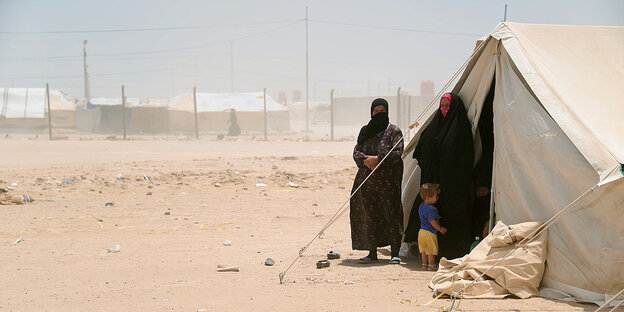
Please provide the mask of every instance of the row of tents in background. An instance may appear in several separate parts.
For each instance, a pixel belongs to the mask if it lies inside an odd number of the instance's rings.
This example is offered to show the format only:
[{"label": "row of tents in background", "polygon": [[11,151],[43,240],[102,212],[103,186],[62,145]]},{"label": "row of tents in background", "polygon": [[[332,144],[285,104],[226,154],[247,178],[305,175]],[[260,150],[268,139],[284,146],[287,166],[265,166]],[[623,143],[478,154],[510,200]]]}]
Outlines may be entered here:
[{"label": "row of tents in background", "polygon": [[[194,104],[193,93],[182,94],[170,99],[127,98],[123,108],[121,98],[92,98],[89,102],[72,100],[59,90],[49,90],[52,128],[74,128],[81,131],[100,133],[120,133],[123,128],[123,111],[125,118],[127,132],[153,134],[195,130]],[[264,92],[255,93],[218,94],[210,93],[196,93],[198,126],[200,131],[221,131],[227,129],[231,109],[236,111],[239,126],[245,131],[264,131]],[[0,129],[31,129],[46,128],[48,124],[44,88],[0,88]],[[266,105],[268,129],[272,131],[286,131],[290,129],[289,112],[287,108],[267,96]]]},{"label": "row of tents in background", "polygon": [[[121,98],[92,98],[88,103],[83,100],[72,100],[60,90],[50,90],[51,125],[55,129],[74,129],[87,132],[116,134],[122,132],[124,118],[126,125],[126,131],[130,133],[156,134],[195,131],[194,108],[194,93],[185,93],[169,99],[137,98],[127,98],[123,108]],[[223,131],[228,129],[231,111],[235,109],[238,124],[243,132],[264,131],[264,92],[236,93],[202,93],[196,92],[198,131]],[[44,88],[0,88],[0,131],[12,131],[47,128],[48,124]],[[370,104],[376,97],[343,97],[334,99],[332,109],[329,101],[315,101],[309,103],[309,118],[312,123],[333,123],[340,126],[360,126],[367,123],[370,117]],[[303,122],[306,118],[306,104],[301,102],[285,105],[280,104],[267,95],[266,101],[267,121],[267,130],[277,132],[290,131],[292,122]],[[431,103],[433,96],[413,96],[402,93],[397,106],[397,96],[385,96],[389,103],[390,121],[402,127],[408,124]]]}]

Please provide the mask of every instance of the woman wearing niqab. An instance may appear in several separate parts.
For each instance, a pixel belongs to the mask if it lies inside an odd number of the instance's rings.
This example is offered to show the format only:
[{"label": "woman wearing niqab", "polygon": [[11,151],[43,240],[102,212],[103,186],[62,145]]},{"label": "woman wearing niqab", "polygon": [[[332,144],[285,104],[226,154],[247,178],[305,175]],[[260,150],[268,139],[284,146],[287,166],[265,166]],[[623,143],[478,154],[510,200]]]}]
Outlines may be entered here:
[{"label": "woman wearing niqab", "polygon": [[[403,213],[401,201],[401,186],[403,171],[403,164],[402,159],[403,147],[402,132],[397,126],[389,123],[388,114],[388,102],[383,99],[375,99],[371,105],[371,120],[360,131],[353,153],[353,158],[358,168],[351,193],[350,208],[351,236],[353,249],[370,251],[367,256],[360,259],[360,263],[369,263],[377,260],[377,247],[391,246],[391,263],[401,263],[398,254],[403,233]],[[364,182],[377,165],[379,165],[373,174]],[[379,164],[385,156],[385,161]]]},{"label": "woman wearing niqab", "polygon": [[[448,229],[446,234],[438,236],[440,257],[451,259],[464,256],[468,252],[472,240],[471,231],[471,213],[470,209],[471,187],[471,174],[474,163],[474,150],[471,127],[462,101],[456,93],[445,93],[441,99],[441,104],[432,120],[422,133],[413,154],[421,170],[421,177],[420,184],[429,183],[440,184],[441,193],[437,204],[440,225]],[[405,242],[416,242],[420,224],[418,210],[413,208],[405,234]],[[418,207],[422,199],[418,195],[413,207]]]}]

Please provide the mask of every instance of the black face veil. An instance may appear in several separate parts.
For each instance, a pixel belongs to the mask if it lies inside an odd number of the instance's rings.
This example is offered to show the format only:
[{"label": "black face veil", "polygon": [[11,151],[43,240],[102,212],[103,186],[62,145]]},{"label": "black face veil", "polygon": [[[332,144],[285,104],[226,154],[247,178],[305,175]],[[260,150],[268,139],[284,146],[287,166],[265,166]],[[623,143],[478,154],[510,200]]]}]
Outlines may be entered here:
[{"label": "black face veil", "polygon": [[[371,104],[371,119],[368,124],[362,127],[358,136],[357,142],[362,143],[371,138],[375,136],[386,129],[389,123],[388,112],[388,102],[384,99],[379,98],[374,100]],[[383,106],[386,110],[386,112],[380,112],[372,116],[373,110],[378,106]]]}]

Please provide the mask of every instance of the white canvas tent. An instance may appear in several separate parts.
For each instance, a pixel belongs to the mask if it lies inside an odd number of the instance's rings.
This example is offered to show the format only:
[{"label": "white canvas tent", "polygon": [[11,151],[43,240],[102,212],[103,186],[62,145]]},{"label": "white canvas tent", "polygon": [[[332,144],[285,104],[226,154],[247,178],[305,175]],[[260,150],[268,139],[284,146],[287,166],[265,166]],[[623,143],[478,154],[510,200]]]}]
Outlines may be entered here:
[{"label": "white canvas tent", "polygon": [[[104,133],[123,133],[122,99],[120,98],[91,98],[90,102],[85,105],[87,106],[77,109],[77,130]],[[140,98],[126,98],[125,107],[125,112],[126,127],[129,128],[131,113],[130,108],[140,105]]]},{"label": "white canvas tent", "polygon": [[[478,123],[482,106],[494,78],[496,79],[493,106],[494,138],[493,202],[497,220],[510,224],[532,221],[546,221],[569,204],[578,199],[548,230],[548,247],[545,272],[540,287],[540,295],[566,300],[602,303],[624,288],[624,224],[622,217],[624,210],[624,121],[624,105],[620,102],[624,95],[624,27],[537,25],[504,22],[500,24],[482,41],[454,89],[463,99],[473,131],[473,138],[478,138]],[[422,124],[405,150],[404,159],[405,166],[403,203],[408,216],[419,186],[420,171],[411,155],[421,133],[433,116],[438,105],[433,105],[427,112],[428,120]],[[476,160],[480,157],[480,140],[475,139]]]},{"label": "white canvas tent", "polygon": [[[236,109],[238,123],[242,131],[262,131],[264,127],[264,101],[262,92],[240,93],[201,93],[196,94],[199,130],[218,131],[227,131],[230,109]],[[172,99],[169,106],[169,127],[171,131],[194,131],[194,108],[193,93],[179,95]],[[267,95],[266,103],[267,107],[267,121],[269,130],[278,131],[290,130],[289,113],[285,106],[278,103]]]},{"label": "white canvas tent", "polygon": [[[47,109],[45,99],[45,88],[0,88],[0,126],[7,127],[36,128],[40,128],[47,127],[47,117],[46,113]],[[50,108],[52,112],[51,117],[52,126],[56,128],[71,128],[75,127],[76,119],[76,110],[74,104],[61,91],[55,90],[50,90]]]}]

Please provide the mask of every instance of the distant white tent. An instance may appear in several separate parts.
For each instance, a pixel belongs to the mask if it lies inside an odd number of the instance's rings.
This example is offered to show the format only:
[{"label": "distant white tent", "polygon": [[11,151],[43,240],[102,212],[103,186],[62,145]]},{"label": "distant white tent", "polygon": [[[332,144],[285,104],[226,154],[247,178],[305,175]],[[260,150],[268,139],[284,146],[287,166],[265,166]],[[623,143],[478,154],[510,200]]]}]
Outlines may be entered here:
[{"label": "distant white tent", "polygon": [[[104,133],[123,133],[123,128],[122,103],[121,97],[117,98],[91,98],[90,102],[86,103],[86,107],[79,108],[77,114],[77,129],[85,131]],[[126,126],[128,127],[130,120],[130,112],[129,107],[140,104],[140,98],[126,98],[126,111],[125,109]]]},{"label": "distant white tent", "polygon": [[[129,133],[146,133],[151,134],[168,132],[168,104],[169,100],[163,99],[137,98],[126,98],[125,109],[126,131]],[[123,129],[122,103],[121,98],[92,98],[90,102],[85,107],[78,109],[78,122],[77,129],[84,131],[88,131],[104,133],[121,133]]]},{"label": "distant white tent", "polygon": [[[20,127],[35,128],[47,126],[47,117],[46,113],[47,109],[45,99],[45,88],[0,88],[0,125],[7,127]],[[52,112],[51,117],[52,126],[58,128],[71,128],[75,126],[75,120],[76,110],[74,104],[61,92],[57,90],[50,90],[50,108]]]},{"label": "distant white tent", "polygon": [[[566,206],[578,199],[548,230],[548,248],[545,271],[540,288],[540,295],[566,300],[602,303],[624,288],[624,224],[622,216],[624,209],[624,157],[624,105],[620,102],[624,95],[624,27],[536,25],[505,22],[495,28],[477,49],[476,54],[453,90],[462,98],[472,125],[474,139],[479,137],[478,124],[485,98],[495,78],[493,109],[494,138],[493,200],[497,219],[509,225],[530,221],[546,221]],[[428,120],[420,126],[415,137],[405,149],[404,206],[408,215],[419,187],[420,170],[411,154],[422,132],[437,109],[436,104],[427,111]],[[476,158],[480,157],[480,141],[475,139]]]},{"label": "distant white tent", "polygon": [[[242,93],[200,93],[196,94],[199,130],[226,131],[231,109],[236,110],[238,123],[242,131],[260,131],[264,129],[264,100],[262,92]],[[173,131],[181,130],[186,131],[194,131],[194,104],[193,93],[186,93],[172,99],[169,106],[169,128]],[[290,130],[288,109],[267,95],[266,103],[268,130],[281,131]]]}]

